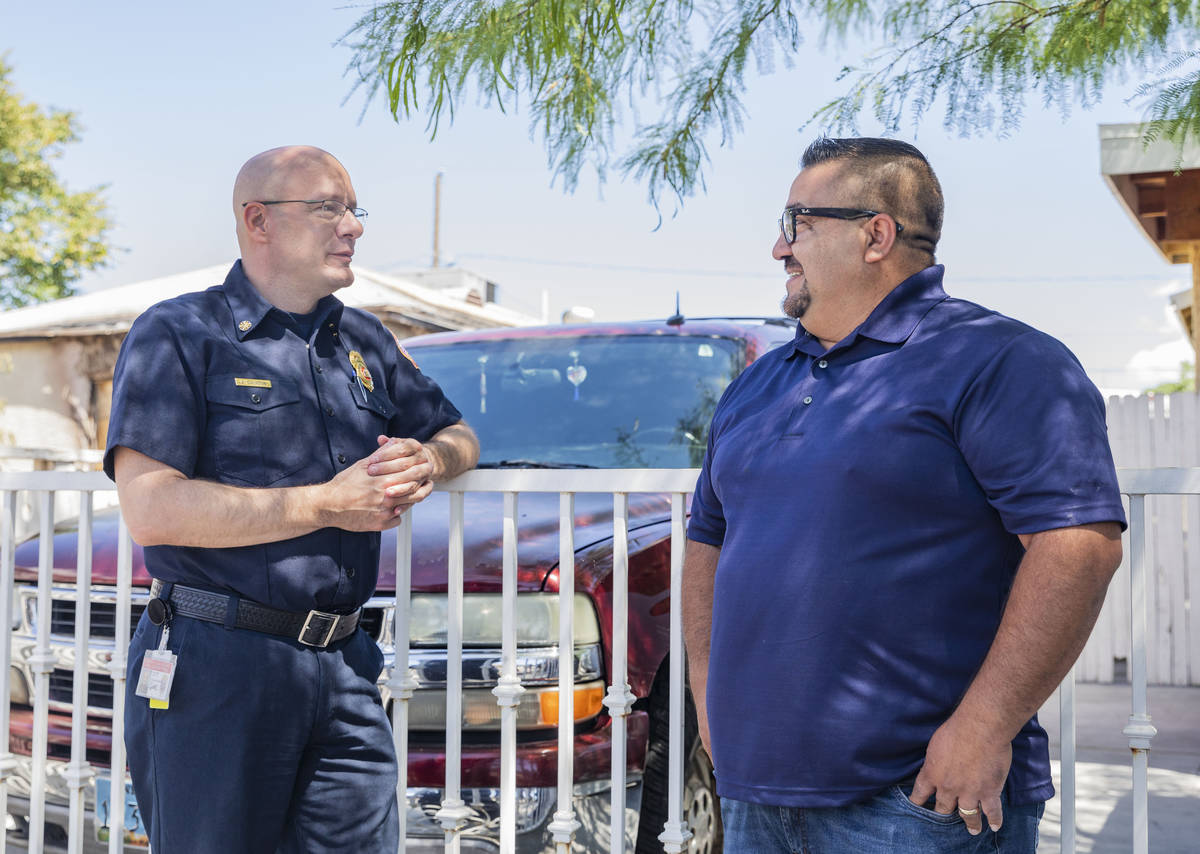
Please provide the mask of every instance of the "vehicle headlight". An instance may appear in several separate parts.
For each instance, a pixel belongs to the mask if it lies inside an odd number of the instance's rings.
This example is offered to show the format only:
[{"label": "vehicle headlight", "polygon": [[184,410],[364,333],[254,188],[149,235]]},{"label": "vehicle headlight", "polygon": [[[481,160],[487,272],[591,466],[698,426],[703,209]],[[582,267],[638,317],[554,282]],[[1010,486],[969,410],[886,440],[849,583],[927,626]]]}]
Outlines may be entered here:
[{"label": "vehicle headlight", "polygon": [[[557,647],[521,647],[514,658],[514,672],[524,687],[555,685],[559,683],[559,651]],[[464,650],[460,662],[463,687],[495,687],[503,670],[503,650],[471,648]],[[409,673],[421,687],[443,687],[446,683],[449,670],[445,649],[432,650],[424,648],[410,650],[408,661]],[[603,678],[602,652],[598,643],[575,647],[573,651],[574,664],[573,677],[577,684]]]},{"label": "vehicle headlight", "polygon": [[10,702],[14,704],[25,705],[31,705],[30,694],[29,687],[21,670],[11,665],[9,674],[10,684]]},{"label": "vehicle headlight", "polygon": [[[555,593],[520,593],[516,598],[516,641],[519,648],[514,663],[516,675],[526,689],[515,706],[517,726],[522,729],[557,727],[559,706],[559,595]],[[498,730],[502,711],[491,691],[501,674],[502,618],[501,594],[466,594],[463,598],[463,657],[457,665],[463,673],[462,729]],[[408,702],[410,729],[443,731],[446,725],[446,677],[449,664],[446,658],[448,611],[446,594],[417,593],[411,596],[409,670],[421,687]],[[594,607],[588,597],[579,593],[573,598],[574,672],[574,720],[582,721],[595,717],[602,709],[604,690],[600,627]]]},{"label": "vehicle headlight", "polygon": [[[531,729],[554,727],[558,726],[559,706],[559,692],[557,687],[528,688],[519,698],[515,708],[517,729]],[[502,711],[496,698],[489,689],[465,689],[462,694],[462,729],[467,730],[499,730]],[[446,690],[423,689],[415,692],[409,703],[409,730],[444,731],[446,724]],[[579,684],[574,687],[574,721],[579,722],[595,717],[602,708],[605,686],[602,681]]]},{"label": "vehicle headlight", "polygon": [[[557,644],[559,629],[559,595],[555,593],[522,593],[517,596],[515,617],[517,644],[521,646],[545,646]],[[463,646],[496,647],[502,646],[502,600],[500,594],[466,594],[463,598]],[[410,617],[410,646],[417,646],[445,647],[447,643],[448,607],[446,594],[416,593],[411,596]],[[576,645],[600,643],[599,623],[590,600],[584,594],[574,596],[573,619],[574,637]]]}]

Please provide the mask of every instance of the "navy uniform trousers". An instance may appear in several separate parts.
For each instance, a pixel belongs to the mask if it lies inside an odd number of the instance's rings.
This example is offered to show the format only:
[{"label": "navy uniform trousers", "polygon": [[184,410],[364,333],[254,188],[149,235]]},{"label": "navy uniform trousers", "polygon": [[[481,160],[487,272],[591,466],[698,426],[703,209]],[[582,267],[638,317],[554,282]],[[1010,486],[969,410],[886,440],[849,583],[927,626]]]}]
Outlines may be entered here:
[{"label": "navy uniform trousers", "polygon": [[144,650],[157,648],[162,630],[143,615],[131,642],[126,701],[126,741],[134,790],[156,854],[245,854],[396,851],[398,846],[397,769],[391,733],[376,686],[384,661],[377,644],[361,629],[324,649],[309,648],[295,640],[178,616],[172,620],[167,646],[179,657],[167,710],[151,710],[148,699],[134,695]]}]

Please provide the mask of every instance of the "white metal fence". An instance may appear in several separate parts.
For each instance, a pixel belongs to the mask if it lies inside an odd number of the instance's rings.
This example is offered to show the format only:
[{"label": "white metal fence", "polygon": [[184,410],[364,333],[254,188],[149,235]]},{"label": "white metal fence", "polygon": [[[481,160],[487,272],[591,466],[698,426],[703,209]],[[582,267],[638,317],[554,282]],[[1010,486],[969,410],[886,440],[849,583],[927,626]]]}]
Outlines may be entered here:
[{"label": "white metal fence", "polygon": [[[91,592],[93,492],[109,492],[113,485],[100,473],[38,472],[0,475],[0,612],[15,615],[14,570],[16,511],[23,493],[33,493],[42,512],[37,573],[36,640],[23,657],[34,679],[28,688],[33,727],[27,756],[12,750],[21,740],[11,736],[0,758],[0,815],[8,814],[10,797],[26,797],[29,826],[28,850],[42,852],[48,804],[65,813],[69,852],[82,852],[90,831],[85,820],[95,798],[95,777],[109,772],[89,761],[85,726],[90,667],[105,659],[112,682],[112,736],[109,767],[124,768],[123,724],[126,652],[130,633],[132,548],[125,525],[120,526],[113,641],[100,657],[88,647]],[[604,703],[612,719],[611,852],[625,854],[626,720],[634,699],[626,680],[628,661],[628,495],[636,493],[671,494],[670,627],[670,758],[668,819],[659,836],[665,852],[686,852],[690,833],[682,815],[684,683],[680,612],[685,500],[695,483],[696,470],[475,471],[438,487],[449,493],[448,662],[461,660],[463,644],[464,494],[503,493],[502,671],[495,693],[501,712],[500,851],[512,852],[515,846],[516,726],[514,708],[523,690],[515,671],[518,505],[520,492],[560,494],[560,567],[575,567],[574,495],[584,493],[613,494],[613,582],[612,671]],[[1124,732],[1133,751],[1134,819],[1130,850],[1137,854],[1148,852],[1148,752],[1154,733],[1146,702],[1147,665],[1158,639],[1146,630],[1146,583],[1147,495],[1200,495],[1200,469],[1122,470],[1122,490],[1130,497],[1129,570],[1129,662],[1134,691],[1131,714]],[[573,571],[560,572],[559,656],[558,807],[549,826],[559,854],[568,854],[579,825],[571,800],[573,773]],[[53,595],[53,510],[56,493],[77,492],[83,512],[78,526],[74,638],[52,637],[50,615]],[[445,850],[457,854],[466,806],[461,796],[461,669],[447,667],[446,780],[438,819],[445,829]],[[1061,689],[1062,775],[1062,851],[1075,851],[1074,670]],[[48,760],[51,672],[71,667],[72,700],[69,762]],[[409,660],[409,599],[411,587],[411,522],[406,518],[397,538],[396,661]],[[389,683],[400,775],[397,794],[405,817],[408,704],[416,685],[406,667],[393,667]],[[0,655],[12,660],[14,633],[0,630]],[[10,704],[0,702],[0,726],[11,732]],[[12,697],[14,669],[5,667],[3,687]],[[122,833],[111,834],[108,851],[123,851]],[[121,779],[112,786],[114,801],[120,801]]]}]

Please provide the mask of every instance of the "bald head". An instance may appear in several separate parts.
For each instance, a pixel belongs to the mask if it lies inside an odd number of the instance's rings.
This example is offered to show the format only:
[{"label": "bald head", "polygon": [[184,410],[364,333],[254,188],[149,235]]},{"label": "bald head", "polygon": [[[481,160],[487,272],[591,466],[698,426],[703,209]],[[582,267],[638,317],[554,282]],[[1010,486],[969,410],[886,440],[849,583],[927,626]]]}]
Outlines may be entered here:
[{"label": "bald head", "polygon": [[255,201],[294,198],[293,192],[303,192],[306,182],[312,175],[332,168],[346,175],[343,165],[327,151],[311,146],[284,146],[262,152],[249,159],[241,168],[235,180],[233,195],[233,210],[238,224],[239,242],[244,228],[242,213],[245,203]]}]

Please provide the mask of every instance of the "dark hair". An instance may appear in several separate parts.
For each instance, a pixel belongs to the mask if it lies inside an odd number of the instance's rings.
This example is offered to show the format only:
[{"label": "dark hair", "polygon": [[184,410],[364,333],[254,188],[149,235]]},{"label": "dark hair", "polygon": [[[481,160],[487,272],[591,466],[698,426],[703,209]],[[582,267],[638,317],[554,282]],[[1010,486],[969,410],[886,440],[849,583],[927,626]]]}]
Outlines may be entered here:
[{"label": "dark hair", "polygon": [[839,200],[845,203],[889,213],[905,226],[902,237],[916,248],[933,255],[940,237],[945,202],[940,184],[927,159],[915,146],[902,141],[884,138],[832,138],[823,136],[811,143],[802,155],[801,166],[805,169],[828,161],[845,163],[845,177],[854,180],[856,197]]}]

